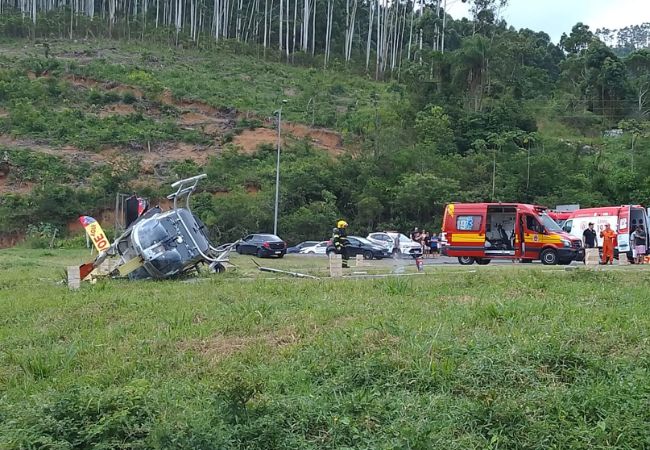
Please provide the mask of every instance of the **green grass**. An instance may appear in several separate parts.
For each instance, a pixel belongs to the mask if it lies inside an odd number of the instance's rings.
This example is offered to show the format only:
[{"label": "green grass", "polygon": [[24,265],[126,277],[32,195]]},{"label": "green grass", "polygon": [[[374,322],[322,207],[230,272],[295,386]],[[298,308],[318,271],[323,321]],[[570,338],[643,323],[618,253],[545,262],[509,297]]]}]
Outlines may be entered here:
[{"label": "green grass", "polygon": [[[309,280],[256,278],[248,258],[233,258],[239,269],[225,276],[207,276],[194,283],[102,281],[71,293],[60,282],[63,266],[83,261],[88,252],[76,250],[12,250],[0,251],[0,448],[442,448],[644,448],[650,446],[648,401],[650,397],[647,298],[648,284],[644,271],[596,272],[581,270],[569,272],[487,266],[475,271],[444,267],[417,277],[353,280]],[[265,265],[295,269],[303,259],[287,258],[281,261],[265,260]],[[326,260],[309,259],[308,265],[317,270]]]}]

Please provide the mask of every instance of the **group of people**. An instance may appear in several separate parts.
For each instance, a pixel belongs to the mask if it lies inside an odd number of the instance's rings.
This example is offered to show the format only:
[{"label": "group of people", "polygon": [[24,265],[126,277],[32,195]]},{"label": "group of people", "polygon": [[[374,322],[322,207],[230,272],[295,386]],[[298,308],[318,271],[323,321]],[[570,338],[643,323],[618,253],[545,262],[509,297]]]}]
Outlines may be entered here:
[{"label": "group of people", "polygon": [[[604,229],[600,231],[599,236],[603,239],[602,250],[602,257],[601,264],[613,264],[614,256],[614,249],[616,245],[617,234],[607,222]],[[635,264],[643,264],[646,251],[646,234],[643,225],[637,225],[630,237],[633,248],[633,256]],[[597,233],[594,227],[594,223],[590,222],[587,229],[583,233],[583,239],[585,248],[597,248]]]},{"label": "group of people", "polygon": [[431,233],[424,230],[420,231],[416,226],[410,236],[411,240],[417,242],[421,245],[422,249],[422,253],[424,257],[436,257],[439,253],[439,237],[435,232]]}]

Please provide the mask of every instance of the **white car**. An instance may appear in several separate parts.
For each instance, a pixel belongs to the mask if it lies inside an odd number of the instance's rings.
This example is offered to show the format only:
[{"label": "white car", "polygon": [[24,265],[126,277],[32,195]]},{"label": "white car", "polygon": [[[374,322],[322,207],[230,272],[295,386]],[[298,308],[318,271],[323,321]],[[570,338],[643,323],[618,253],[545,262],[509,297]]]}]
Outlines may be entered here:
[{"label": "white car", "polygon": [[302,248],[299,253],[302,254],[307,254],[326,255],[327,246],[329,241],[322,241],[315,245]]},{"label": "white car", "polygon": [[420,243],[413,241],[402,233],[392,232],[377,232],[371,233],[367,236],[368,240],[374,243],[382,246],[388,249],[392,253],[397,239],[399,239],[399,247],[398,252],[405,255],[414,254],[420,254],[422,250]]}]

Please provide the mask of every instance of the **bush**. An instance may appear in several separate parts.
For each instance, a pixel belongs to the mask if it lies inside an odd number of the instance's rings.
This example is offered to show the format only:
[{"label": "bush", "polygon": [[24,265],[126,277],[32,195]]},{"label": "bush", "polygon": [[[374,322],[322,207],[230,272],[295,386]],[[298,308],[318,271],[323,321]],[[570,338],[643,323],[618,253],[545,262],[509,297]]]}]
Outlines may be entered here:
[{"label": "bush", "polygon": [[59,229],[55,226],[49,223],[40,222],[39,224],[33,225],[31,224],[27,226],[26,237],[24,244],[26,247],[35,249],[38,248],[42,249],[45,248],[53,248],[55,245],[55,239],[58,234],[60,237]]},{"label": "bush", "polygon": [[589,136],[596,136],[600,131],[603,125],[603,118],[589,111],[584,111],[582,112],[574,112],[573,114],[561,116],[562,118],[562,122],[568,126],[578,130],[582,135]]},{"label": "bush", "polygon": [[24,70],[35,72],[34,73],[39,76],[47,73],[52,73],[56,71],[61,68],[61,63],[57,59],[53,58],[45,58],[31,57],[21,61],[21,65]]},{"label": "bush", "polygon": [[263,125],[262,121],[261,121],[257,119],[247,119],[245,118],[240,120],[237,124],[237,128],[245,129],[246,128],[252,130],[256,128],[262,127]]},{"label": "bush", "polygon": [[13,439],[14,445],[6,448],[50,448],[63,449],[80,448],[127,449],[148,449],[146,442],[151,432],[155,409],[148,395],[148,385],[144,382],[136,381],[124,387],[114,387],[103,390],[93,387],[78,387],[53,394],[47,399],[33,405],[28,409],[19,412],[20,416],[16,420],[22,425],[8,430],[14,433]]},{"label": "bush", "polygon": [[132,92],[128,91],[123,94],[122,101],[126,104],[133,104],[137,102],[137,98]]}]

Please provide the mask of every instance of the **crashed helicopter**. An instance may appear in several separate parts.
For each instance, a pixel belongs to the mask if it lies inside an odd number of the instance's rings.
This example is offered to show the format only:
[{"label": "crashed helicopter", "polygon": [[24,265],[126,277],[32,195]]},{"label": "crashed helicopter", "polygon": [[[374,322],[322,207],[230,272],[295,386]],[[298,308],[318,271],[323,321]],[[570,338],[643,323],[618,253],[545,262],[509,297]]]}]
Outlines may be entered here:
[{"label": "crashed helicopter", "polygon": [[[79,267],[79,280],[91,280],[104,276],[116,278],[124,277],[134,280],[149,279],[160,280],[178,277],[198,270],[198,266],[202,264],[208,265],[213,272],[224,272],[229,256],[236,243],[217,248],[210,242],[205,225],[190,210],[190,197],[206,174],[177,181],[171,185],[175,192],[166,197],[173,202],[173,207],[165,212],[159,206],[149,209],[142,201],[138,206],[137,217],[115,241],[111,244],[96,220],[88,216],[78,218],[99,253],[95,260]],[[184,206],[179,206],[179,202],[184,200]]]}]

